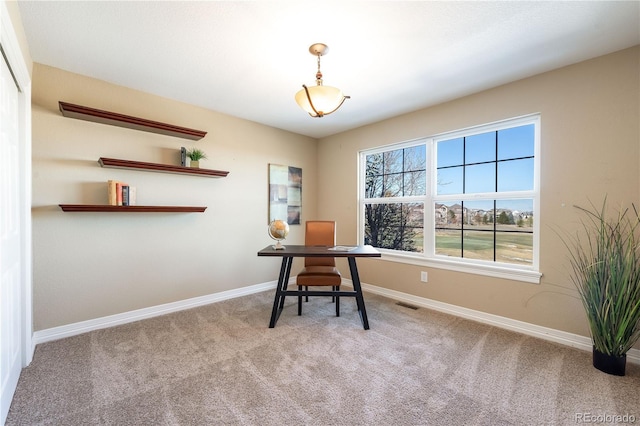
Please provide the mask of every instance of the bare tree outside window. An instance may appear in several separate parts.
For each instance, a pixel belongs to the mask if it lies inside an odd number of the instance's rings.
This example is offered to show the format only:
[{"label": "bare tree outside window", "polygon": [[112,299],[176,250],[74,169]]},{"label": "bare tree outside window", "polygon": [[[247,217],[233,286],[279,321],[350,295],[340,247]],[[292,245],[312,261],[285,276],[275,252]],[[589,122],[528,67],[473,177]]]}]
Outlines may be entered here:
[{"label": "bare tree outside window", "polygon": [[365,197],[369,199],[383,199],[378,202],[365,204],[365,243],[377,247],[410,252],[423,251],[424,203],[412,203],[384,202],[385,198],[399,198],[407,196],[424,195],[426,187],[426,168],[425,151],[423,147],[416,147],[388,151],[383,153],[374,154],[366,156],[366,174]]}]

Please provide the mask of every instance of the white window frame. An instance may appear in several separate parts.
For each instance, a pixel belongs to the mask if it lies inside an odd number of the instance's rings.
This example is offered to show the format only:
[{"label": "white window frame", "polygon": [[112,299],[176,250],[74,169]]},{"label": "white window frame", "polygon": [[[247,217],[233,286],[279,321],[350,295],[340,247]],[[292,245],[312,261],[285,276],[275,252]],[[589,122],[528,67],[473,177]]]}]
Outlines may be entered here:
[{"label": "white window frame", "polygon": [[[358,242],[364,244],[365,204],[376,203],[376,199],[365,199],[366,159],[367,155],[385,152],[424,144],[426,148],[427,162],[426,184],[427,192],[425,196],[385,198],[383,202],[424,202],[424,247],[422,253],[416,253],[378,248],[382,255],[382,260],[475,274],[538,284],[542,275],[539,269],[540,204],[540,137],[541,119],[540,114],[533,114],[430,136],[414,140],[359,151],[358,168]],[[500,192],[497,198],[495,192],[472,194],[465,194],[464,201],[470,200],[522,198],[533,199],[534,220],[533,227],[533,260],[531,265],[520,265],[435,255],[434,220],[435,203],[450,200],[460,200],[460,195],[436,195],[437,158],[436,151],[436,142],[515,127],[534,123],[534,181],[532,190],[522,191]]]}]

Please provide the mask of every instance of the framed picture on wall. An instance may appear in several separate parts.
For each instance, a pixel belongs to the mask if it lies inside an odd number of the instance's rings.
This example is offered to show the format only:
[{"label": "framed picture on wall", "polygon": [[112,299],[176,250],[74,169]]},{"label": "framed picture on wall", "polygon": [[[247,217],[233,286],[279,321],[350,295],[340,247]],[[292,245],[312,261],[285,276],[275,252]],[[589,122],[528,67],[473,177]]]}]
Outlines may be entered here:
[{"label": "framed picture on wall", "polygon": [[274,164],[269,164],[269,223],[275,219],[286,220],[289,225],[300,224],[301,217],[302,195],[302,169],[297,167]]}]

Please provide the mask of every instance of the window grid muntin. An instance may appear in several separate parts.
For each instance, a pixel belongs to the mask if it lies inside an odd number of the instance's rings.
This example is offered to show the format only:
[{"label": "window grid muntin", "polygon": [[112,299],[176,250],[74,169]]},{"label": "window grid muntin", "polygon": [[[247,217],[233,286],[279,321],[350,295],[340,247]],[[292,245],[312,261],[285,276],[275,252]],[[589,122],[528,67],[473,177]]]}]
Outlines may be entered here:
[{"label": "window grid muntin", "polygon": [[[441,140],[433,142],[436,146],[440,143],[445,143],[454,141],[458,139],[462,139],[462,164],[449,164],[445,166],[437,166],[438,157],[435,157],[436,163],[436,175],[439,170],[452,169],[462,167],[462,194],[467,194],[468,187],[467,174],[467,168],[471,166],[494,164],[494,177],[494,192],[499,193],[499,181],[500,177],[499,170],[499,164],[502,163],[512,162],[521,160],[532,159],[535,161],[535,155],[515,157],[500,159],[499,156],[500,132],[504,130],[509,130],[527,127],[528,125],[518,125],[500,129],[490,132],[482,132]],[[489,134],[494,133],[494,158],[491,160],[471,162],[467,163],[467,147],[468,139],[478,136]],[[436,187],[436,196],[439,195],[438,189]],[[535,140],[532,142],[535,144]],[[453,195],[455,194],[446,194]]]},{"label": "window grid muntin", "polygon": [[[427,190],[426,181],[427,168],[426,155],[426,148],[424,155],[417,168],[408,163],[408,158],[407,151],[420,147],[424,145],[419,143],[395,148],[384,151],[367,153],[364,154],[365,179],[364,198],[367,199],[378,198],[407,197],[407,192],[411,191],[407,187],[407,177],[420,172],[424,172],[425,180],[421,186],[423,190],[422,196],[424,196]],[[368,181],[376,181],[381,178],[382,184],[381,192],[378,197],[369,197],[370,190],[368,186]],[[381,157],[382,163],[378,173],[369,173],[370,157]],[[401,156],[400,170],[393,164],[387,164],[390,158],[394,152],[399,152]],[[399,187],[399,194],[385,195],[390,188],[387,183],[394,185],[397,183]]]},{"label": "window grid muntin", "polygon": [[[506,201],[506,199],[497,198],[492,200],[492,207],[489,211],[491,212],[491,228],[482,229],[473,227],[469,219],[473,207],[465,206],[465,202],[469,202],[473,203],[477,199],[463,200],[451,200],[460,202],[462,217],[460,221],[460,227],[440,226],[439,227],[434,217],[434,236],[439,231],[455,232],[459,234],[460,244],[460,256],[454,256],[462,259],[467,258],[465,255],[465,231],[477,233],[492,233],[492,249],[493,253],[492,262],[498,262],[498,235],[511,233],[513,234],[534,235],[534,229],[526,230],[498,228],[499,223],[498,218],[499,217],[498,210],[503,210],[498,207],[498,201]],[[448,256],[448,255],[439,254],[436,246],[433,253],[438,256]],[[438,204],[445,205],[442,203],[434,202],[433,206],[435,212]],[[513,224],[517,225],[517,221]]]}]

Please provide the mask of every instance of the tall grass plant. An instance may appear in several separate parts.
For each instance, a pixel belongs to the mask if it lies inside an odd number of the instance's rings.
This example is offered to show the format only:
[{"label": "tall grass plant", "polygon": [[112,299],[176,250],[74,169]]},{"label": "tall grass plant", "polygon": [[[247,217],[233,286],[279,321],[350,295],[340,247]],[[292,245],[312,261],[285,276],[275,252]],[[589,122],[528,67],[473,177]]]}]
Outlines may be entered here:
[{"label": "tall grass plant", "polygon": [[606,197],[600,209],[591,202],[591,210],[576,206],[586,217],[581,222],[582,228],[574,235],[562,239],[570,253],[569,257],[572,269],[571,278],[579,293],[587,315],[594,348],[601,353],[613,356],[622,356],[640,339],[640,218],[635,207],[618,210],[614,217],[607,216],[607,202]]}]

